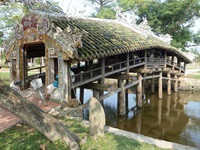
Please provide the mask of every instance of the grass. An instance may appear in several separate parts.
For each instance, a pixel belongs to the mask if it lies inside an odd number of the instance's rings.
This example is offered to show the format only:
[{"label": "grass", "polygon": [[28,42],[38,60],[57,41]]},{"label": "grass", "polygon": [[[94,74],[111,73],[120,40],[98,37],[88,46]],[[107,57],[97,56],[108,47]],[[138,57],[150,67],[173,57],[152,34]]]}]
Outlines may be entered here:
[{"label": "grass", "polygon": [[184,77],[195,79],[200,79],[200,71],[197,72],[192,74],[190,74]]},{"label": "grass", "polygon": [[[30,150],[39,150],[41,145],[45,145],[45,149],[48,150],[68,150],[69,148],[62,142],[58,140],[59,141],[52,142],[47,139],[44,135],[30,127],[26,124],[25,124],[16,125],[11,128],[6,130],[6,131],[0,133],[0,149],[5,150],[25,150],[23,149]],[[70,119],[66,119],[63,121],[67,124],[65,126],[71,131],[75,133],[81,138],[87,137],[87,139],[85,143],[80,144],[80,149],[83,150],[152,150],[158,150],[162,149],[149,144],[139,142],[133,139],[130,139],[122,136],[118,136],[113,134],[107,133],[106,132],[105,137],[100,137],[96,139],[93,138],[89,136],[89,130],[78,121],[76,120]]]},{"label": "grass", "polygon": [[0,79],[5,80],[9,80],[10,78],[10,72],[0,72]]}]

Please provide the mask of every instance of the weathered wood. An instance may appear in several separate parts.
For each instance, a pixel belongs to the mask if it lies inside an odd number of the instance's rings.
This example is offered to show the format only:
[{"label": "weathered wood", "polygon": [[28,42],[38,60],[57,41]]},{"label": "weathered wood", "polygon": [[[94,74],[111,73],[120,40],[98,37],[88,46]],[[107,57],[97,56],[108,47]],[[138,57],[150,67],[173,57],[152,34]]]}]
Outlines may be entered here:
[{"label": "weathered wood", "polygon": [[70,75],[69,62],[65,61],[63,61],[62,67],[63,73],[62,71],[63,75],[63,82],[64,80],[63,84],[64,88],[63,86],[63,97],[66,102],[68,102],[71,98],[71,80]]},{"label": "weathered wood", "polygon": [[79,145],[78,144],[74,139],[75,136],[69,131],[65,128],[63,124],[56,119],[50,115],[46,113],[38,107],[32,103],[10,88],[6,85],[0,80],[0,106],[26,122],[31,126],[46,136],[49,140],[54,141],[60,139],[66,143],[68,146],[69,144],[70,149],[78,150],[79,149]]},{"label": "weathered wood", "polygon": [[94,88],[93,93],[93,97],[96,97],[94,98],[99,99],[99,94],[100,94],[99,90],[95,90]]},{"label": "weathered wood", "polygon": [[138,74],[138,78],[139,82],[137,86],[137,91],[136,95],[137,103],[137,107],[140,108],[142,107],[142,76],[139,72]]},{"label": "weathered wood", "polygon": [[162,72],[160,72],[160,75],[158,83],[158,98],[161,99],[162,99],[163,95],[162,97],[163,92],[162,81]]},{"label": "weathered wood", "polygon": [[153,72],[153,70],[152,69],[148,69],[143,67],[138,68],[134,69],[134,72],[145,74],[148,74]]},{"label": "weathered wood", "polygon": [[171,76],[169,72],[167,75],[168,78],[167,83],[167,94],[170,95],[171,95]]},{"label": "weathered wood", "polygon": [[87,89],[91,89],[104,91],[108,91],[108,89],[110,89],[112,85],[105,84],[93,83],[89,83],[87,84],[86,84],[80,87],[82,87]]},{"label": "weathered wood", "polygon": [[156,79],[152,78],[151,83],[151,93],[154,93],[155,91],[155,80]]},{"label": "weathered wood", "polygon": [[82,105],[84,101],[84,88],[82,87],[80,87],[80,101]]},{"label": "weathered wood", "polygon": [[125,94],[124,81],[125,80],[118,80],[118,87],[122,89],[121,90],[118,94],[118,112],[120,116],[123,116],[125,113],[125,101],[124,100],[125,96],[124,98]]},{"label": "weathered wood", "polygon": [[132,80],[136,79],[136,76],[133,74],[120,74],[116,75],[117,74],[113,75],[112,75],[107,78],[117,79],[128,80]]},{"label": "weathered wood", "polygon": [[174,77],[175,78],[174,87],[174,92],[177,92],[178,90],[178,79],[176,74]]}]

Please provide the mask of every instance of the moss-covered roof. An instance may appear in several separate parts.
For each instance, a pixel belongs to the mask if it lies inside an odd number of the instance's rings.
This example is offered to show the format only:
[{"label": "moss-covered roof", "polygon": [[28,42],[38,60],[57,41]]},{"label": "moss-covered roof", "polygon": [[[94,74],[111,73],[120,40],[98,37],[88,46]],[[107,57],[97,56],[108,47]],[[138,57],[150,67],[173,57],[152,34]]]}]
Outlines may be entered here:
[{"label": "moss-covered roof", "polygon": [[117,21],[113,20],[93,19],[66,18],[68,19],[54,19],[53,22],[55,27],[59,27],[63,30],[69,26],[73,28],[76,27],[80,30],[86,31],[87,35],[82,37],[82,42],[83,46],[77,49],[78,54],[75,58],[79,60],[91,60],[97,58],[101,58],[119,54],[124,53],[140,50],[156,48],[154,49],[161,49],[169,51],[182,58],[186,63],[191,61],[180,51],[174,47],[162,41],[154,36],[149,36],[146,38],[138,32]]}]

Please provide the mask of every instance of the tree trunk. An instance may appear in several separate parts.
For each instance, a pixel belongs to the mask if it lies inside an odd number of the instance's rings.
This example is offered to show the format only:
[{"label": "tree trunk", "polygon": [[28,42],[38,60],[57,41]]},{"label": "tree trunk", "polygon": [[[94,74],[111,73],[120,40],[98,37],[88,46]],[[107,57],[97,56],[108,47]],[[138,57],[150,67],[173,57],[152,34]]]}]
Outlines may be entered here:
[{"label": "tree trunk", "polygon": [[70,148],[71,149],[78,150],[79,146],[77,142],[75,141],[73,137],[74,137],[78,138],[65,128],[63,124],[50,115],[45,113],[44,111],[32,103],[10,88],[6,85],[0,80],[0,107],[1,107],[7,110],[26,122],[31,126],[39,131],[46,136],[49,140],[54,141],[60,139],[66,143]]}]

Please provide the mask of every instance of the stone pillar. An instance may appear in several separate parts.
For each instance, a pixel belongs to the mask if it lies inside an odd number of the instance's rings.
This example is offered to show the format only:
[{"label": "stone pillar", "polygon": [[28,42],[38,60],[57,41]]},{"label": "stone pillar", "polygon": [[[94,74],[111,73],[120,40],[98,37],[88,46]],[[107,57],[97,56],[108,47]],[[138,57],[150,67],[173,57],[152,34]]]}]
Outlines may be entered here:
[{"label": "stone pillar", "polygon": [[163,95],[162,97],[163,92],[162,81],[162,72],[160,72],[160,75],[158,83],[158,98],[161,99],[162,99]]},{"label": "stone pillar", "polygon": [[151,80],[151,93],[154,93],[155,89],[154,83],[155,85],[155,79],[153,77]]},{"label": "stone pillar", "polygon": [[136,92],[137,96],[136,94],[137,103],[137,107],[140,108],[142,107],[142,77],[140,73],[139,72],[137,76],[139,81],[140,81],[137,86],[137,94]]},{"label": "stone pillar", "polygon": [[167,94],[170,95],[171,95],[171,74],[169,73],[167,73],[168,80],[167,83]]},{"label": "stone pillar", "polygon": [[125,113],[125,103],[124,99],[125,93],[124,84],[123,80],[120,80],[119,78],[118,83],[118,88],[119,88],[123,89],[118,93],[118,111],[119,115],[123,116]]},{"label": "stone pillar", "polygon": [[178,79],[176,74],[174,77],[175,80],[174,85],[174,92],[177,92],[178,90]]}]

